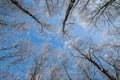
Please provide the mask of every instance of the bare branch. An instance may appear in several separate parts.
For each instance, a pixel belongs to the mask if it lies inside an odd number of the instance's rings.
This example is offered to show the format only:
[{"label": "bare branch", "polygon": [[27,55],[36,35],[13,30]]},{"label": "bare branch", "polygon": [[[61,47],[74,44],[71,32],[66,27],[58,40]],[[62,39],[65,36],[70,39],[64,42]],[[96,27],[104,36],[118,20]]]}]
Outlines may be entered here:
[{"label": "bare branch", "polygon": [[77,51],[89,61],[93,64],[102,72],[109,78],[112,80],[118,80],[109,72],[107,71],[109,70],[107,70],[101,66],[93,60],[87,56],[78,49],[76,49]]},{"label": "bare branch", "polygon": [[0,52],[2,50],[9,50],[15,48],[16,48],[22,44],[16,44],[16,45],[4,48],[0,48]]},{"label": "bare branch", "polygon": [[9,26],[13,26],[14,28],[15,24],[13,24],[6,22],[0,20],[0,24],[2,25]]},{"label": "bare branch", "polygon": [[43,31],[43,28],[44,24],[38,20],[38,18],[27,10],[28,9],[23,8],[16,0],[9,0],[20,9],[25,13],[31,17],[41,25]]},{"label": "bare branch", "polygon": [[69,80],[73,80],[72,79],[69,73],[65,64],[63,63],[62,62],[63,68],[64,68],[66,73]]},{"label": "bare branch", "polygon": [[109,1],[98,9],[97,12],[96,11],[93,17],[93,20],[91,21],[96,21],[97,18],[104,13],[107,8],[113,4],[116,0],[109,0]]},{"label": "bare branch", "polygon": [[67,33],[65,31],[65,25],[68,18],[72,9],[75,2],[75,0],[71,0],[67,9],[65,17],[63,21],[63,25],[62,30],[63,34]]}]

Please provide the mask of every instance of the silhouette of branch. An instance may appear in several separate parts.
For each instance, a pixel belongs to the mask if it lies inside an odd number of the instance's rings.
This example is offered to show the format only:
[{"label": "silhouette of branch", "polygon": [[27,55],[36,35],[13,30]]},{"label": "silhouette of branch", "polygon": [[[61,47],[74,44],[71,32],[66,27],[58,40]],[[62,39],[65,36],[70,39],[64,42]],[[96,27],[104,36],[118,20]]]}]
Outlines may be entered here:
[{"label": "silhouette of branch", "polygon": [[22,6],[15,0],[9,0],[20,9],[25,13],[35,20],[36,21],[41,25],[43,31],[43,28],[44,24],[41,24],[43,23],[39,21],[37,17],[28,11],[27,9],[23,8],[23,6]]},{"label": "silhouette of branch", "polygon": [[67,9],[65,17],[63,21],[63,25],[62,30],[63,34],[65,34],[65,25],[71,11],[75,2],[75,0],[71,0]]}]

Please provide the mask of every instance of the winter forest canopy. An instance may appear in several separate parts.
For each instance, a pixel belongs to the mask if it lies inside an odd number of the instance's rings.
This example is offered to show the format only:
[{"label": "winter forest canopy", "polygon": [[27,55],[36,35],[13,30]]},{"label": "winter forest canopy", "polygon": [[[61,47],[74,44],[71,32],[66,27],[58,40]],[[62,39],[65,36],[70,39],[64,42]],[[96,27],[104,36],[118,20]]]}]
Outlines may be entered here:
[{"label": "winter forest canopy", "polygon": [[0,80],[120,80],[120,0],[0,0]]}]

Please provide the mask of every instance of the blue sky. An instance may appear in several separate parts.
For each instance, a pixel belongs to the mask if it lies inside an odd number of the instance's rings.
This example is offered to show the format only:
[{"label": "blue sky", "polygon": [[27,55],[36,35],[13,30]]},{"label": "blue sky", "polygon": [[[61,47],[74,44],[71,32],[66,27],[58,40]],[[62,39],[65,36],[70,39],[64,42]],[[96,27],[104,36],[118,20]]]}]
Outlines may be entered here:
[{"label": "blue sky", "polygon": [[[24,28],[20,31],[16,29],[7,28],[9,29],[5,31],[8,31],[4,33],[4,30],[3,32],[4,36],[5,35],[7,35],[6,41],[6,45],[3,47],[9,46],[7,45],[18,43],[23,41],[23,40],[28,38],[28,41],[26,39],[26,42],[29,42],[33,43],[35,45],[36,49],[37,50],[35,54],[39,54],[40,51],[41,53],[41,45],[46,44],[51,44],[54,49],[58,49],[57,48],[61,49],[65,54],[65,52],[70,56],[68,49],[68,48],[65,47],[65,42],[69,41],[70,40],[74,40],[78,38],[82,39],[83,41],[90,38],[92,39],[94,43],[98,43],[102,41],[102,40],[106,40],[106,37],[108,37],[104,34],[102,32],[89,30],[84,27],[84,25],[81,25],[77,23],[74,22],[77,21],[75,17],[73,20],[73,25],[71,24],[67,24],[66,27],[72,31],[72,34],[68,34],[71,36],[74,36],[70,38],[72,39],[67,38],[63,38],[65,37],[57,33],[61,30],[62,26],[62,22],[64,18],[65,14],[65,9],[59,13],[54,16],[49,16],[46,11],[42,11],[44,10],[42,9],[45,4],[45,2],[41,0],[41,1],[38,5],[34,5],[34,1],[33,3],[32,0],[25,0],[23,1],[25,9],[31,10],[31,14],[32,13],[39,18],[40,21],[45,22],[50,25],[50,26],[46,26],[51,29],[51,25],[55,25],[52,28],[55,30],[52,32],[46,30],[42,31],[40,26],[42,26],[39,24],[28,15],[23,12],[20,10],[18,10],[18,12],[13,11],[11,14],[13,16],[11,17],[8,16],[4,17],[4,20],[11,23],[15,21],[16,23],[27,22],[25,25],[19,25],[16,27],[22,28],[20,27]],[[19,67],[21,71],[21,69],[24,70],[24,68],[27,72],[27,67],[28,65],[31,66],[35,64],[31,61],[29,61],[25,63],[27,64],[20,64]],[[69,67],[71,74],[74,74],[72,73],[75,69],[75,66],[72,66],[74,62],[71,57],[71,62],[70,60],[68,64],[72,67]],[[11,67],[10,69],[12,73],[20,73],[23,71],[18,72],[18,67],[14,66],[16,67]],[[7,53],[8,51],[0,51],[0,56],[3,56],[2,52],[3,53]],[[12,29],[13,31],[13,35],[9,34]],[[0,49],[3,46],[1,42],[0,43]],[[4,38],[2,37],[0,37],[0,40]],[[10,50],[9,51],[14,51],[14,49]],[[68,23],[71,21],[69,19]],[[19,15],[17,18],[16,15]],[[32,5],[27,5],[30,4]],[[70,14],[73,15],[75,14]],[[11,26],[6,26],[9,27]],[[21,31],[23,30],[23,32]],[[68,50],[68,54],[67,52]],[[59,61],[58,62],[59,64]]]}]

